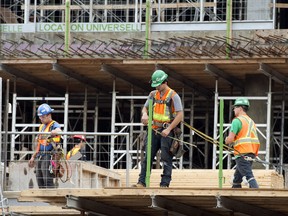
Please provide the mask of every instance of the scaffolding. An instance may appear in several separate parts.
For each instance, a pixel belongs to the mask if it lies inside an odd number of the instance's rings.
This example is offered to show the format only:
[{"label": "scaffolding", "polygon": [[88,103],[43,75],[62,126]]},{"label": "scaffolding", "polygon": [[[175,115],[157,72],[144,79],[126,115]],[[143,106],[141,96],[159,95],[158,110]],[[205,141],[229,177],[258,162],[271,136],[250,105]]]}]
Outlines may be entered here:
[{"label": "scaffolding", "polygon": [[[146,9],[145,4],[146,2],[142,0],[127,0],[123,1],[99,0],[72,0],[70,8],[71,12],[70,23],[140,23],[145,22],[145,13]],[[167,1],[151,1],[151,21],[157,23],[166,22],[172,23],[199,22],[205,22],[226,21],[226,1],[220,0],[169,0]],[[0,4],[0,17],[3,23],[65,23],[65,18],[64,14],[65,8],[65,1],[56,0],[52,1],[43,0],[39,1],[25,0],[10,0]],[[244,0],[235,0],[233,3],[233,14],[232,19],[236,21],[271,20],[275,17],[274,12],[275,4],[273,0],[264,0],[261,3]]]}]

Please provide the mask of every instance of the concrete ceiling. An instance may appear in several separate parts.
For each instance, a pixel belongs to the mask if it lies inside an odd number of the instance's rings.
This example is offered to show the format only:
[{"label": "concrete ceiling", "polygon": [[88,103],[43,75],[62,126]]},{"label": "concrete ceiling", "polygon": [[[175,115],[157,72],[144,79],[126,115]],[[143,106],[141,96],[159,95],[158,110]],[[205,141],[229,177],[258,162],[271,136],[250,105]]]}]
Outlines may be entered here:
[{"label": "concrete ceiling", "polygon": [[231,60],[213,60],[209,59],[193,60],[166,60],[162,59],[155,60],[151,59],[147,60],[89,59],[79,58],[69,59],[42,59],[4,60],[0,61],[0,74],[4,86],[7,79],[9,79],[14,92],[22,96],[32,96],[35,90],[37,96],[48,95],[64,95],[66,92],[71,93],[84,94],[86,86],[89,93],[109,94],[113,89],[113,80],[116,81],[115,89],[119,94],[130,95],[132,87],[135,95],[145,95],[152,90],[149,83],[151,75],[155,69],[159,68],[165,70],[169,75],[169,85],[178,92],[181,92],[183,88],[186,93],[193,92],[197,95],[208,98],[212,97],[215,91],[215,84],[218,79],[218,92],[222,95],[235,95],[243,93],[245,88],[244,84],[246,75],[251,74],[262,76],[272,77],[275,82],[273,91],[282,90],[283,85],[287,84],[288,69],[287,58],[266,58]]}]

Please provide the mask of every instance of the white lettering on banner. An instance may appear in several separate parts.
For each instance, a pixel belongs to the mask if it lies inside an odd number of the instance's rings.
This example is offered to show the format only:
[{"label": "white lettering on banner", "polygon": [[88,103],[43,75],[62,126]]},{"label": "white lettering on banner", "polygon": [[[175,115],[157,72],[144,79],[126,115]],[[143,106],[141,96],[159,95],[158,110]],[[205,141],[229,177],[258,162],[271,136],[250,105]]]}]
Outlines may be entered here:
[{"label": "white lettering on banner", "polygon": [[[141,29],[141,24],[137,23],[71,23],[70,26],[70,31],[73,32],[131,32],[140,31]],[[29,23],[27,24],[0,24],[0,32],[3,33],[12,33],[33,32],[65,32],[65,23],[36,23],[36,27],[33,23]]]},{"label": "white lettering on banner", "polygon": [[[140,31],[140,24],[130,23],[74,23],[70,24],[70,31],[73,32],[123,32]],[[40,32],[64,32],[65,30],[65,24],[63,23],[39,23],[37,26],[37,31]]]},{"label": "white lettering on banner", "polygon": [[19,33],[23,32],[23,26],[21,25],[15,25],[3,24],[1,25],[0,26],[0,32],[3,33]]}]

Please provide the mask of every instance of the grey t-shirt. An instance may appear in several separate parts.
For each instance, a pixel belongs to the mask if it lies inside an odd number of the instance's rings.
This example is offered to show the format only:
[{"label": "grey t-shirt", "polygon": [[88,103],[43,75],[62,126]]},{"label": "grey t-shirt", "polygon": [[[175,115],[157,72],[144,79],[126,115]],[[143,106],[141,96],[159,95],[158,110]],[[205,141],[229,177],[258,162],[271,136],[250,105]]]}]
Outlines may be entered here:
[{"label": "grey t-shirt", "polygon": [[[182,103],[179,95],[176,93],[173,97],[172,99],[174,106],[176,112],[183,111]],[[152,99],[152,101],[155,94],[153,93],[156,91],[151,91],[148,97],[148,98],[145,103],[144,105],[148,110],[149,104],[149,100]]]}]

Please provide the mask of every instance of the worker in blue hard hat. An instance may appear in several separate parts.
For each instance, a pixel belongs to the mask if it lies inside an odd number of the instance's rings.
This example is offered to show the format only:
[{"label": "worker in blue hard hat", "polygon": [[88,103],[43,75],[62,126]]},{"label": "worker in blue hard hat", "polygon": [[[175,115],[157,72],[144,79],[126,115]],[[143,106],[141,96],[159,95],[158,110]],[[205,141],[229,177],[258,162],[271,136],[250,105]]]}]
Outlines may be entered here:
[{"label": "worker in blue hard hat", "polygon": [[53,151],[58,148],[60,144],[61,138],[58,133],[62,131],[60,124],[52,119],[52,115],[53,109],[48,104],[44,103],[39,106],[37,110],[37,114],[42,124],[39,127],[39,132],[50,132],[50,134],[40,134],[36,137],[37,145],[35,152],[29,161],[29,168],[34,166],[35,159],[37,159],[36,174],[37,183],[39,188],[55,188],[54,184],[53,179],[55,175],[51,169],[51,163],[50,163]]}]

